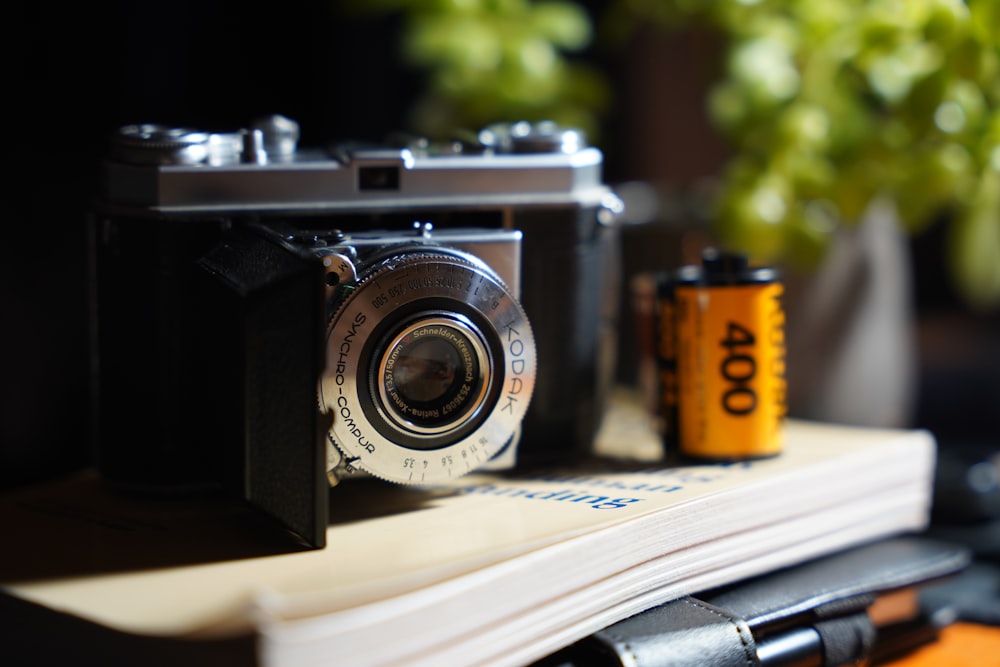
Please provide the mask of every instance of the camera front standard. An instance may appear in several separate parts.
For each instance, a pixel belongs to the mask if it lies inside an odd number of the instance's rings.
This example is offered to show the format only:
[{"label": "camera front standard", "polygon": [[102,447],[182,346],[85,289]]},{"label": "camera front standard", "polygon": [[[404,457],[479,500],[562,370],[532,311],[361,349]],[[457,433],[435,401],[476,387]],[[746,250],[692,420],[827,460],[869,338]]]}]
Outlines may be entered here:
[{"label": "camera front standard", "polygon": [[351,236],[317,252],[326,270],[330,308],[324,369],[319,386],[319,407],[332,417],[327,446],[329,475],[333,483],[357,470],[399,483],[429,483],[451,478],[491,465],[510,468],[520,427],[530,402],[536,378],[536,348],[531,326],[510,284],[518,284],[515,272],[503,279],[483,258],[493,258],[500,267],[519,267],[521,232],[498,230],[449,230],[436,233],[428,225],[417,225],[418,236]]}]

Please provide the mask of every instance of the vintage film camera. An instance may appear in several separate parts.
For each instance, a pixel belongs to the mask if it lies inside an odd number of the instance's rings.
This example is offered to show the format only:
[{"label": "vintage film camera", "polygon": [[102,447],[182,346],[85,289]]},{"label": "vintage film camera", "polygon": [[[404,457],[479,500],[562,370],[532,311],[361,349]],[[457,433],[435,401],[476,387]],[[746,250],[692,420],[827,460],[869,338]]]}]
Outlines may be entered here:
[{"label": "vintage film camera", "polygon": [[93,227],[97,460],[105,477],[122,485],[176,491],[218,487],[273,516],[312,546],[324,545],[329,483],[359,471],[398,483],[433,483],[484,467],[566,459],[590,448],[613,370],[617,283],[616,223],[622,203],[601,181],[602,153],[583,145],[579,134],[547,123],[495,125],[466,140],[437,146],[417,139],[378,145],[340,145],[328,150],[298,148],[298,125],[275,115],[238,132],[214,133],[152,125],[126,126],[115,136]]}]

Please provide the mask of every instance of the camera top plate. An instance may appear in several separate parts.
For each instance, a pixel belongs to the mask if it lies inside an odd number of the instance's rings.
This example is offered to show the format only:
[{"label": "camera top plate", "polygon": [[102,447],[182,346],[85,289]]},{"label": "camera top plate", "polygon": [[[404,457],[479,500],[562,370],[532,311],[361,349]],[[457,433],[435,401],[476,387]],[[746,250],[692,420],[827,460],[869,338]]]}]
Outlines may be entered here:
[{"label": "camera top plate", "polygon": [[610,192],[601,179],[602,154],[598,149],[584,146],[579,133],[549,124],[515,124],[489,127],[478,135],[478,143],[455,142],[443,147],[416,140],[402,147],[341,144],[330,150],[297,149],[286,118],[235,133],[212,133],[151,125],[123,127],[116,139],[116,154],[105,165],[106,198],[113,204],[165,213],[190,213],[220,211],[359,211],[416,208],[573,205],[598,205]]}]

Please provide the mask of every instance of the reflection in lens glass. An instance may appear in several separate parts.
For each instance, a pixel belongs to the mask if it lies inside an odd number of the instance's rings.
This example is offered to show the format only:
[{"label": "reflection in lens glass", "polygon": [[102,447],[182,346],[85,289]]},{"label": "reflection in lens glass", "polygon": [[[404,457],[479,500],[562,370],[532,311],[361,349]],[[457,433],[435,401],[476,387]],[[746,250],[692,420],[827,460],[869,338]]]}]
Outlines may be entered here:
[{"label": "reflection in lens glass", "polygon": [[418,342],[407,347],[406,352],[397,359],[393,372],[394,381],[399,393],[409,400],[419,402],[427,402],[435,400],[444,395],[453,384],[456,378],[456,369],[459,364],[459,357],[454,347],[443,339],[431,339]]}]

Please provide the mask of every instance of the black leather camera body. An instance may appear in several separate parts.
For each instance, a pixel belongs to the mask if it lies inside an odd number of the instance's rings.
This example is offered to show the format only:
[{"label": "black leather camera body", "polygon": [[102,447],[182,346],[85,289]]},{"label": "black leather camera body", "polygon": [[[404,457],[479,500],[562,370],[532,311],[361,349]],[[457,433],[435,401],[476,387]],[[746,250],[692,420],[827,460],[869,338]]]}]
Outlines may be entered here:
[{"label": "black leather camera body", "polygon": [[99,465],[104,476],[119,485],[173,492],[219,489],[266,512],[313,547],[325,544],[329,484],[359,472],[399,483],[429,484],[480,469],[565,459],[590,450],[612,374],[618,273],[616,226],[622,203],[601,181],[601,152],[583,145],[577,133],[546,124],[497,125],[468,141],[439,145],[415,140],[374,146],[342,145],[326,150],[299,149],[297,124],[277,115],[238,132],[214,133],[152,125],[126,126],[114,138],[92,234],[96,434]]}]

